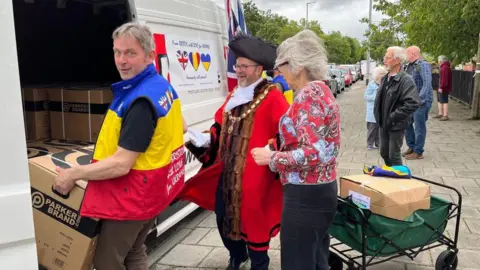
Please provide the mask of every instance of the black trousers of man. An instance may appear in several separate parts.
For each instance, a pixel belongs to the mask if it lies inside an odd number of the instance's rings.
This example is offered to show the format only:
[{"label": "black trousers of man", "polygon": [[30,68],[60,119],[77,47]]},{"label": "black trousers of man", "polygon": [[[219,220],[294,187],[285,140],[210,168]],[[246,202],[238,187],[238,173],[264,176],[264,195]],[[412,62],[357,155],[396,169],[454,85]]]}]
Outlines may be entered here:
[{"label": "black trousers of man", "polygon": [[392,166],[403,165],[401,153],[401,147],[402,147],[405,134],[405,130],[393,131],[389,129],[380,128],[380,154],[384,161],[386,166]]},{"label": "black trousers of man", "polygon": [[230,239],[226,237],[222,234],[223,230],[223,220],[225,213],[225,206],[223,196],[222,186],[223,182],[223,177],[221,177],[218,184],[216,192],[215,210],[217,226],[223,243],[229,252],[230,259],[235,261],[235,265],[239,265],[243,261],[249,256],[251,261],[251,270],[268,270],[270,259],[267,251],[256,251],[251,249],[247,247],[247,243],[242,240],[235,241]]}]

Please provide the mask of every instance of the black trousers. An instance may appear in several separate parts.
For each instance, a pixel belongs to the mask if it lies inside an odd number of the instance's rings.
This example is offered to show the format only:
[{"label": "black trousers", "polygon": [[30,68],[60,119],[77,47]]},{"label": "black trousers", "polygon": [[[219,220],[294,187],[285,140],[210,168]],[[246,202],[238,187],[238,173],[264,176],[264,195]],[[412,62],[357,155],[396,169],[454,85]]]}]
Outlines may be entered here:
[{"label": "black trousers", "polygon": [[256,251],[249,248],[248,247],[246,242],[242,240],[236,241],[230,239],[226,237],[222,234],[223,230],[223,218],[225,214],[225,207],[224,203],[222,187],[223,180],[224,179],[220,178],[219,183],[217,187],[216,193],[215,210],[217,226],[223,243],[229,252],[230,258],[236,262],[241,262],[248,255],[251,261],[251,270],[268,270],[270,259],[267,251]]},{"label": "black trousers", "polygon": [[377,147],[380,145],[379,142],[379,126],[377,123],[367,122],[367,146],[373,146]]},{"label": "black trousers", "polygon": [[392,131],[380,128],[380,154],[384,161],[386,166],[392,166],[403,165],[401,153],[401,147],[402,147],[405,134],[405,130],[396,131]]},{"label": "black trousers", "polygon": [[337,181],[330,182],[332,183],[313,185],[300,185],[288,184],[283,187],[283,209],[280,235],[281,247],[281,270],[329,270],[328,262],[330,238],[328,230],[333,221],[336,212],[337,204]]}]

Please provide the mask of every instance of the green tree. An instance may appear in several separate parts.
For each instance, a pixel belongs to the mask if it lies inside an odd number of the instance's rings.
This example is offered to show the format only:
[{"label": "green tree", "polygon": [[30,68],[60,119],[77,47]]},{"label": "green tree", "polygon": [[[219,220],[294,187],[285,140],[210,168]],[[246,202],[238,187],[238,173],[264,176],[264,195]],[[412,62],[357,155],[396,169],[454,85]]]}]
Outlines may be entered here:
[{"label": "green tree", "polygon": [[418,45],[423,51],[433,55],[447,55],[454,59],[457,63],[471,60],[477,51],[478,35],[480,31],[480,1],[476,0],[399,0],[395,1],[383,0],[375,0],[375,9],[387,16],[380,24],[396,35],[402,36],[406,45]]},{"label": "green tree", "polygon": [[[367,37],[367,41],[364,42],[364,54],[370,46],[370,55],[372,59],[378,61],[382,62],[383,57],[388,47],[393,46],[404,46],[404,41],[400,35],[396,31],[392,31],[392,25],[387,25],[386,26],[387,22],[383,22],[377,25],[373,24],[371,26],[371,31],[367,30],[364,35]],[[361,22],[368,22],[368,19],[362,19]],[[366,60],[366,55],[364,55],[364,56]]]},{"label": "green tree", "polygon": [[269,9],[268,11],[263,13],[265,19],[258,32],[258,36],[260,36],[269,41],[277,45],[281,42],[280,37],[280,32],[283,27],[289,23],[289,20],[285,17],[277,14],[273,14]]},{"label": "green tree", "polygon": [[[270,42],[278,46],[280,43],[304,29],[305,23],[304,17],[298,21],[292,20],[280,15],[274,13],[270,10],[264,11],[259,9],[253,1],[244,2],[243,6],[247,28],[252,35],[261,37]],[[315,20],[309,20],[307,27],[323,39],[329,56],[334,61],[341,63],[355,63],[364,58],[362,52],[364,50],[356,38],[343,36],[340,32],[334,32],[330,34],[325,34],[319,22]]]},{"label": "green tree", "polygon": [[327,35],[324,35],[325,44],[328,55],[329,62],[339,63],[343,64],[350,63],[351,52],[351,48],[349,43],[347,39],[343,37],[342,33],[335,31]]},{"label": "green tree", "polygon": [[350,63],[356,63],[362,60],[362,55],[361,46],[359,42],[356,38],[348,37],[349,36],[345,37],[348,42],[350,46],[350,53],[351,51],[350,58]]},{"label": "green tree", "polygon": [[248,31],[254,36],[257,36],[259,31],[261,27],[265,22],[265,18],[263,15],[263,11],[259,10],[253,1],[247,1],[243,3],[244,17],[246,22]]},{"label": "green tree", "polygon": [[279,32],[279,44],[290,37],[294,36],[296,33],[300,32],[303,28],[298,22],[294,20],[290,20],[287,24],[282,27]]}]

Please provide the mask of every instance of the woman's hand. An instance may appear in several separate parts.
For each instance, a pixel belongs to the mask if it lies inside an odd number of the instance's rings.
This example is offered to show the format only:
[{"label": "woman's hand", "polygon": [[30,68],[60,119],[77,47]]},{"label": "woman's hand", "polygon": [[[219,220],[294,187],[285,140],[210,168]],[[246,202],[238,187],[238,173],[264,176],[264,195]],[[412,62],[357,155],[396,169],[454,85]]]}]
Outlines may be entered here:
[{"label": "woman's hand", "polygon": [[270,161],[270,159],[273,153],[272,151],[263,147],[264,148],[255,148],[251,150],[251,154],[257,165],[263,166],[264,165],[268,165]]}]

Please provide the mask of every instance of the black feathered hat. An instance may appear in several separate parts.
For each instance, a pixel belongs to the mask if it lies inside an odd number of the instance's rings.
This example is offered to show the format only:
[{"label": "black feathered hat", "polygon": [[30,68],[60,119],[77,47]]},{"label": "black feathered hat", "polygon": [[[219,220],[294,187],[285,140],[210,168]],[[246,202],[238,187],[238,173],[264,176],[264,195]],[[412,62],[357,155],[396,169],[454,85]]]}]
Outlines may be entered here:
[{"label": "black feathered hat", "polygon": [[263,66],[264,70],[269,70],[273,69],[276,58],[276,47],[260,38],[256,37],[250,36],[241,32],[239,32],[235,37],[229,44],[229,48],[234,54],[236,58],[243,57],[251,60]]}]

